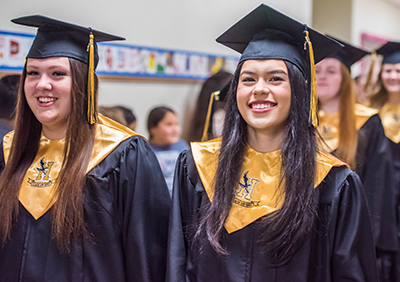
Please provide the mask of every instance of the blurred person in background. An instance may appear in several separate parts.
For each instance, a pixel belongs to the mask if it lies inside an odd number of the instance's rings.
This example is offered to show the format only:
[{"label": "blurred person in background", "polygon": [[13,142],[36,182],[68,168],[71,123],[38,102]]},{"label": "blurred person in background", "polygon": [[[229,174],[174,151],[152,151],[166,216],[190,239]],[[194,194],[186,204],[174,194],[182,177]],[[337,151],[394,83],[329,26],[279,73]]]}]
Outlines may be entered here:
[{"label": "blurred person in background", "polygon": [[99,110],[98,108],[99,113],[121,124],[127,127],[128,127],[128,124],[124,116],[124,114],[122,110],[119,107],[115,106],[110,107],[104,106],[99,106]]},{"label": "blurred person in background", "polygon": [[4,135],[11,131],[14,127],[15,117],[15,108],[17,103],[18,91],[20,79],[21,75],[8,75],[0,78],[0,141],[3,139]]},{"label": "blurred person in background", "polygon": [[[231,79],[232,75],[228,72],[221,70],[207,79],[204,83],[200,92],[198,96],[192,121],[190,128],[189,139],[190,142],[200,141],[202,138],[203,130],[205,126],[208,108],[209,106],[210,96],[213,92],[221,90]],[[207,135],[208,139],[213,139],[221,135],[223,122],[225,116],[225,112],[224,108],[225,104],[225,101],[220,100],[218,101],[214,101],[212,108],[209,127],[207,130]]]},{"label": "blurred person in background", "polygon": [[370,211],[372,226],[380,273],[382,278],[388,270],[383,268],[391,253],[397,251],[395,211],[393,196],[393,163],[389,143],[384,133],[378,111],[357,103],[353,80],[350,74],[350,69],[352,65],[369,53],[337,39],[332,38],[346,46],[315,65],[319,105],[319,123],[318,130],[324,141],[321,145],[327,151],[350,165],[351,169],[358,173],[363,184],[367,198]]},{"label": "blurred person in background", "polygon": [[[400,42],[389,41],[375,52],[383,56],[382,63],[378,78],[373,87],[368,99],[368,105],[378,110],[381,119],[385,134],[389,141],[393,162],[394,171],[393,175],[394,179],[394,183],[393,187],[395,194],[394,198],[396,209],[397,231],[397,239],[400,243]],[[400,281],[400,250],[393,254],[392,265],[389,278],[383,281]]]},{"label": "blurred person in background", "polygon": [[135,131],[136,125],[137,125],[137,121],[136,117],[131,109],[123,106],[115,106],[118,107],[123,113],[125,121],[126,119],[127,125],[128,127],[134,131]]},{"label": "blurred person in background", "polygon": [[181,133],[181,126],[177,114],[172,109],[162,106],[161,107],[157,107],[151,110],[148,116],[147,123],[147,127],[149,134],[149,142],[151,147],[156,155],[161,167],[165,179],[171,195],[172,191],[173,180],[175,165],[178,156],[183,150],[189,149],[189,145],[184,140],[180,139]]}]

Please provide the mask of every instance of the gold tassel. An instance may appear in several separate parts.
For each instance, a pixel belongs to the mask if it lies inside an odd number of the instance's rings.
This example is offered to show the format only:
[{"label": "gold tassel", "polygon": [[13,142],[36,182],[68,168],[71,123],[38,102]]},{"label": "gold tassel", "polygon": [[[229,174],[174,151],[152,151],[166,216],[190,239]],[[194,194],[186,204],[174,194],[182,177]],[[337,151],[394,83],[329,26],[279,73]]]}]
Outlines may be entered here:
[{"label": "gold tassel", "polygon": [[207,141],[208,139],[208,131],[211,115],[212,107],[214,99],[219,100],[219,97],[220,91],[216,91],[212,93],[211,94],[209,104],[206,117],[205,125],[203,130],[203,134],[201,140],[201,142]]},{"label": "gold tassel", "polygon": [[369,70],[367,75],[367,79],[363,89],[365,94],[367,94],[367,98],[371,93],[370,92],[370,88],[372,81],[372,79],[373,71],[377,55],[375,50],[371,54],[371,61]]},{"label": "gold tassel", "polygon": [[306,41],[305,44],[304,49],[309,51],[310,69],[310,80],[311,85],[310,102],[310,108],[309,119],[314,127],[317,127],[318,123],[317,110],[317,104],[318,102],[317,89],[315,71],[315,66],[313,50],[311,42],[309,37],[309,33],[306,29],[305,32],[305,37]]},{"label": "gold tassel", "polygon": [[94,124],[96,121],[95,115],[94,94],[94,36],[91,32],[90,37],[90,39],[88,47],[89,55],[88,77],[88,106],[87,115],[88,121],[90,125]]}]

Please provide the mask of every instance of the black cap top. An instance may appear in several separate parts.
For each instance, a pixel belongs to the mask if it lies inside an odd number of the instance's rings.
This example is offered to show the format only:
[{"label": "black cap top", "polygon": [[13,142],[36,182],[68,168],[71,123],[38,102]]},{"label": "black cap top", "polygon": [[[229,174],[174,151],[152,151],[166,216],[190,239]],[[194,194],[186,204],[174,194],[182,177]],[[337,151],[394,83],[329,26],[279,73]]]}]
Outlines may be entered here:
[{"label": "black cap top", "polygon": [[312,29],[264,4],[263,3],[235,24],[216,39],[216,41],[241,53],[240,62],[249,59],[280,59],[288,61],[297,66],[302,72],[305,77],[308,77],[308,71],[310,67],[309,56],[308,52],[305,48],[305,31],[309,31],[309,37],[313,47],[315,64],[316,63],[342,47],[339,43]]},{"label": "black cap top", "polygon": [[376,49],[377,54],[379,54],[383,55],[383,59],[382,64],[395,64],[400,63],[400,43],[398,42],[389,41],[384,45],[377,50]]},{"label": "black cap top", "polygon": [[365,51],[350,44],[337,39],[328,35],[327,34],[328,37],[333,39],[345,46],[344,47],[336,52],[328,56],[329,58],[333,58],[337,59],[341,62],[350,70],[351,65],[352,65],[364,57],[366,55],[371,53],[366,51]]},{"label": "black cap top", "polygon": [[94,67],[96,67],[99,59],[98,55],[96,42],[120,40],[125,40],[125,38],[109,34],[86,27],[80,26],[39,15],[33,15],[18,18],[11,20],[14,23],[38,28],[37,34],[27,56],[29,58],[42,59],[52,57],[68,57],[76,59],[84,63],[88,64],[88,46],[90,33],[94,34],[94,44],[95,48],[94,57]]}]

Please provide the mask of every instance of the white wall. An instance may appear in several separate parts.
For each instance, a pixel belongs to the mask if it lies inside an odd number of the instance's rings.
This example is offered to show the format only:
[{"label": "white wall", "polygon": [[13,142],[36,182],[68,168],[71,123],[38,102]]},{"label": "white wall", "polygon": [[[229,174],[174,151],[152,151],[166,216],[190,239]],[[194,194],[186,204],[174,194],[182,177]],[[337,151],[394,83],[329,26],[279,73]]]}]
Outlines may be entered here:
[{"label": "white wall", "polygon": [[369,34],[397,41],[400,41],[400,4],[395,4],[395,1],[381,0],[353,0],[352,42],[358,45],[361,45],[361,34],[364,32],[368,32]]},{"label": "white wall", "polygon": [[[261,3],[260,0],[132,0],[128,1],[120,0],[71,0],[65,1],[51,0],[0,0],[0,30],[15,31],[30,33],[36,33],[35,29],[11,24],[10,19],[21,16],[33,14],[41,14],[79,24],[126,37],[128,44],[177,49],[220,54],[236,54],[215,42],[215,38],[246,14]],[[171,107],[177,111],[183,123],[187,123],[188,119],[184,112],[193,109],[202,82],[178,83],[151,83],[147,81],[118,81],[102,80],[100,86],[100,103],[106,105],[123,104],[133,108],[138,118],[137,132],[147,135],[146,124],[147,115],[152,107],[163,104]],[[311,20],[312,0],[271,0],[264,2],[304,23],[310,24]]]}]

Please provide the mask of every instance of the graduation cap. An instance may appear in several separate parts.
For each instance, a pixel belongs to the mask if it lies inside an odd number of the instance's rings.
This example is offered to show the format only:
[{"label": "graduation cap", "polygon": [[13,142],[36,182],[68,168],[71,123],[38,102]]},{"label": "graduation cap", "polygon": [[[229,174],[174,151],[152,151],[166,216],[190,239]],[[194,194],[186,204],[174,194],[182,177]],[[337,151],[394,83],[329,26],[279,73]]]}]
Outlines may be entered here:
[{"label": "graduation cap", "polygon": [[395,64],[400,63],[400,43],[398,42],[389,41],[384,45],[375,51],[378,55],[379,54],[383,55],[383,59],[382,64]]},{"label": "graduation cap", "polygon": [[85,27],[39,15],[33,15],[12,19],[11,22],[18,24],[38,28],[36,36],[26,57],[34,59],[43,59],[53,57],[66,57],[76,59],[88,65],[88,120],[90,124],[95,123],[94,110],[94,71],[97,66],[99,58],[98,54],[98,50],[96,42],[120,40],[125,40],[125,38],[94,30],[89,27]]},{"label": "graduation cap", "polygon": [[341,62],[350,70],[351,66],[358,61],[364,57],[365,55],[370,54],[370,52],[365,51],[350,44],[337,39],[328,35],[326,35],[330,38],[335,40],[343,45],[344,45],[344,47],[336,52],[328,56],[328,58],[334,58],[340,61]]},{"label": "graduation cap", "polygon": [[308,82],[310,97],[310,121],[314,127],[318,124],[316,112],[317,101],[315,73],[315,64],[334,52],[343,47],[341,44],[264,4],[262,4],[255,9],[235,24],[216,39],[216,41],[242,54],[239,62],[251,59],[279,59],[288,61],[298,67]]}]

